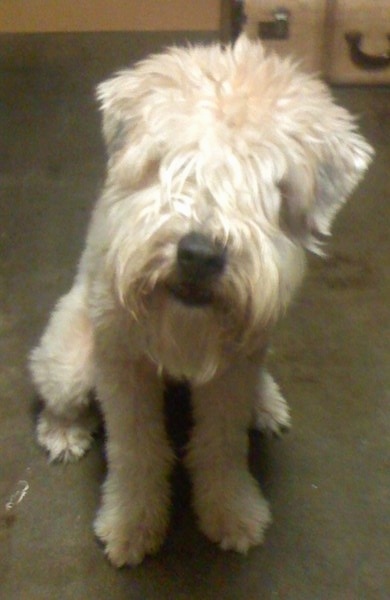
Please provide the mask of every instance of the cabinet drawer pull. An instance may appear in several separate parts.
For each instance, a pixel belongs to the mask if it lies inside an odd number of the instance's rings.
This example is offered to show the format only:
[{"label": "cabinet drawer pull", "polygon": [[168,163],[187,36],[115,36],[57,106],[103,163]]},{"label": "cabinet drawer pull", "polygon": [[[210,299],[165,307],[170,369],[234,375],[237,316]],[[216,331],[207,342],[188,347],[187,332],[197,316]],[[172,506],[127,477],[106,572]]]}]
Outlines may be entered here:
[{"label": "cabinet drawer pull", "polygon": [[290,14],[288,10],[283,8],[277,8],[272,12],[273,20],[271,21],[262,21],[258,23],[258,33],[260,38],[264,40],[285,40],[289,38],[289,22]]},{"label": "cabinet drawer pull", "polygon": [[[361,45],[363,37],[362,33],[358,32],[349,32],[344,36],[348,44],[350,53],[350,57],[353,63],[361,69],[370,70],[377,70],[387,68],[390,64],[390,49],[382,54],[376,55],[367,54],[362,50]],[[390,42],[390,34],[388,34],[387,38]]]}]

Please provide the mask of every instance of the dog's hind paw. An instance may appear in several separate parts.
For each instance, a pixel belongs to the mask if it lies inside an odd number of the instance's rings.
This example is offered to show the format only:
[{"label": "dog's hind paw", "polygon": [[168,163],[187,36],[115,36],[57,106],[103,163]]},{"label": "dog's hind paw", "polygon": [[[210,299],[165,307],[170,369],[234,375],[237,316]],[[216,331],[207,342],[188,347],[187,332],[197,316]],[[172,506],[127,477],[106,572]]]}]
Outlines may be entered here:
[{"label": "dog's hind paw", "polygon": [[37,438],[38,442],[49,454],[49,458],[50,462],[74,462],[80,459],[84,455],[91,445],[94,425],[91,419],[84,418],[77,421],[70,420],[53,414],[49,410],[45,409],[40,415],[37,426]]}]

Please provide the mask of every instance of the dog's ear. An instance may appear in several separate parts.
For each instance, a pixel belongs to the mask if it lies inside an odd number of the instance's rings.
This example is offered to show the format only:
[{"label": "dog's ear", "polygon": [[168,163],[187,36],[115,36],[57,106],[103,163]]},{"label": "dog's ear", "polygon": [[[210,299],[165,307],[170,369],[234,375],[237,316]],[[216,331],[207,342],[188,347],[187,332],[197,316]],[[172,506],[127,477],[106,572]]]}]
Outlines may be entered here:
[{"label": "dog's ear", "polygon": [[[153,142],[153,138],[149,133],[143,108],[143,101],[149,92],[147,82],[135,68],[120,72],[112,78],[100,84],[97,88],[97,97],[103,116],[102,130],[107,149],[110,167],[119,167],[129,183],[136,183],[141,179],[148,165],[156,159],[157,145]],[[116,170],[116,177],[120,176]]]},{"label": "dog's ear", "polygon": [[334,104],[325,88],[320,83],[318,93],[309,106],[310,98],[303,98],[302,106],[294,116],[298,125],[293,130],[285,147],[286,165],[286,173],[280,184],[282,196],[282,220],[294,237],[308,249],[321,254],[321,244],[319,239],[330,234],[330,227],[336,214],[362,177],[372,158],[373,149],[357,131],[354,119],[346,110]]}]

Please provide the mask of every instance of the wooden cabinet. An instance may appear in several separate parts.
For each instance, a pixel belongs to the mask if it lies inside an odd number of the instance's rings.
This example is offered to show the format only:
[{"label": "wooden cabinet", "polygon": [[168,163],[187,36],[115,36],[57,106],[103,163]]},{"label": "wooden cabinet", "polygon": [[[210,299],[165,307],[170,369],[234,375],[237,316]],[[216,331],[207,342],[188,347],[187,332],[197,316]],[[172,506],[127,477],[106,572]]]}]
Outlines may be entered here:
[{"label": "wooden cabinet", "polygon": [[276,19],[278,14],[284,11],[288,20],[288,34],[285,39],[273,40],[264,40],[267,46],[283,54],[291,54],[300,58],[303,66],[310,70],[320,72],[328,81],[336,83],[354,83],[377,84],[390,83],[390,0],[246,0],[243,5],[247,15],[246,29],[249,35],[256,36],[270,23]]},{"label": "wooden cabinet", "polygon": [[260,33],[268,47],[281,54],[296,56],[307,70],[317,72],[331,82],[379,84],[390,83],[390,0],[119,0],[20,0],[1,0],[0,5],[0,32],[17,33],[125,31],[198,31],[221,32],[223,39],[229,39],[232,30],[231,21],[240,10],[247,13],[246,31],[255,38]]},{"label": "wooden cabinet", "polygon": [[220,10],[221,0],[57,0],[1,0],[0,5],[0,32],[13,33],[113,31],[178,31],[182,30],[195,31],[218,31],[220,24]]}]

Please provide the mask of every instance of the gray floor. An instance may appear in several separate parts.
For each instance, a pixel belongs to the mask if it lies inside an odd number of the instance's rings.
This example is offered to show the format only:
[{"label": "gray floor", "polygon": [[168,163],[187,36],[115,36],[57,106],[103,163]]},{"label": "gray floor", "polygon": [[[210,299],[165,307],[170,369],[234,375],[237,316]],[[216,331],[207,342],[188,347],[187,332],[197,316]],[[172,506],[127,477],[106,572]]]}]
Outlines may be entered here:
[{"label": "gray floor", "polygon": [[[267,441],[253,434],[250,460],[273,509],[274,521],[263,546],[243,557],[217,550],[198,531],[188,503],[188,486],[182,471],[175,476],[176,506],[169,536],[161,553],[136,569],[113,570],[92,535],[91,522],[97,506],[104,469],[102,439],[98,439],[92,451],[79,464],[71,466],[49,465],[33,439],[37,402],[25,368],[27,353],[41,332],[55,299],[70,286],[89,214],[104,173],[104,153],[99,130],[99,120],[92,94],[93,86],[114,69],[170,40],[169,36],[102,36],[0,38],[1,197],[0,232],[0,324],[1,336],[0,415],[0,597],[5,600],[81,600],[88,599],[177,600],[181,599],[244,600],[377,600],[390,598],[390,345],[389,341],[390,257],[390,95],[388,89],[336,89],[338,100],[361,116],[362,128],[377,149],[377,158],[364,182],[337,221],[327,263],[314,258],[303,290],[275,336],[273,368],[292,407],[294,428],[282,441]],[[180,413],[180,397],[171,412]]]}]

